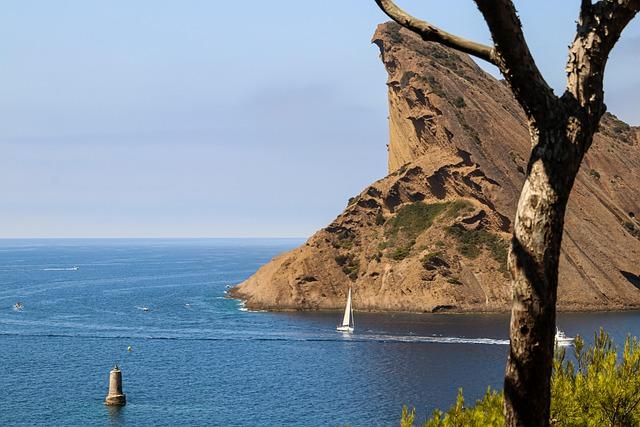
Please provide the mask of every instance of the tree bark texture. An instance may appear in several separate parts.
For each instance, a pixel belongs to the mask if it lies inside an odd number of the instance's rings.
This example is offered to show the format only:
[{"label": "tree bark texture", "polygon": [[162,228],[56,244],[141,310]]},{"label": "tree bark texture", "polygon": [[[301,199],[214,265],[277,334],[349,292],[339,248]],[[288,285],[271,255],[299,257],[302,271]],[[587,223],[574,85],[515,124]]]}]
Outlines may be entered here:
[{"label": "tree bark texture", "polygon": [[550,411],[550,384],[554,347],[558,269],[565,213],[570,193],[583,156],[581,148],[593,135],[577,134],[579,140],[572,140],[567,130],[571,128],[572,119],[559,117],[559,126],[548,129],[531,129],[534,147],[528,166],[528,172],[518,204],[508,262],[512,277],[513,301],[510,326],[510,346],[504,382],[505,408],[505,418],[507,426],[548,426]]},{"label": "tree bark texture", "polygon": [[550,418],[550,385],[554,347],[558,269],[565,213],[570,193],[584,155],[590,147],[599,122],[606,109],[604,102],[603,79],[608,56],[626,26],[640,10],[640,0],[581,0],[575,39],[570,47],[566,71],[568,77],[566,91],[560,98],[555,95],[538,69],[526,42],[516,10],[511,0],[474,0],[490,29],[494,46],[485,46],[448,33],[431,24],[413,17],[401,9],[391,0],[375,0],[379,7],[394,20],[422,37],[470,54],[497,65],[528,118],[532,145],[526,178],[518,204],[508,261],[512,280],[513,300],[510,328],[510,347],[504,381],[506,426],[548,426]]}]

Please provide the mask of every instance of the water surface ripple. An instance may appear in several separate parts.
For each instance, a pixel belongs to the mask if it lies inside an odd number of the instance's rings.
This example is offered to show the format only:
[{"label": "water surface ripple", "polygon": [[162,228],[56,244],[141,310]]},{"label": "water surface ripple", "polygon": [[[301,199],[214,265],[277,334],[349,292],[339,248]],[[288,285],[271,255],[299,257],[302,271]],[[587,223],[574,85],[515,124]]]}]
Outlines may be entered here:
[{"label": "water surface ripple", "polygon": [[[403,403],[417,408],[420,419],[435,408],[451,405],[460,386],[470,400],[479,396],[490,386],[500,388],[506,355],[508,319],[507,315],[429,315],[356,313],[356,333],[350,336],[334,331],[341,313],[274,313],[245,311],[239,302],[224,297],[227,287],[244,279],[272,257],[301,243],[294,239],[76,240],[0,240],[0,388],[5,392],[0,402],[0,425],[50,426],[227,425],[259,426],[272,425],[333,426],[348,423],[353,426],[396,426]],[[617,313],[559,314],[560,325],[571,335],[578,333],[590,336],[601,324],[619,340],[629,333],[638,335],[640,316],[635,312]],[[128,405],[120,410],[103,406],[109,370],[116,362],[122,366]],[[12,309],[16,300],[25,303],[22,311]]]}]

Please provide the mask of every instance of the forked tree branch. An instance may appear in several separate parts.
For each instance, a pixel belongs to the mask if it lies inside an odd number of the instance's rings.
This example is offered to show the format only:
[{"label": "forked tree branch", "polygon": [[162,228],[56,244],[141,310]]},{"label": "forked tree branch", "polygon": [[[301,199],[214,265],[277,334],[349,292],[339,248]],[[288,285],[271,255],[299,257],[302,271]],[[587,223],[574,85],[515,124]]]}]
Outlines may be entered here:
[{"label": "forked tree branch", "polygon": [[488,25],[495,47],[497,64],[505,78],[510,85],[516,98],[523,107],[527,116],[537,122],[542,122],[550,118],[550,114],[558,100],[540,72],[527,45],[516,10],[511,0],[474,0]]},{"label": "forked tree branch", "polygon": [[496,65],[494,48],[489,46],[466,39],[447,32],[425,21],[419,19],[409,14],[400,8],[391,0],[375,0],[382,11],[399,24],[408,29],[421,36],[424,40],[437,42],[441,44],[474,56]]},{"label": "forked tree branch", "polygon": [[568,75],[567,92],[567,99],[577,101],[582,108],[595,119],[593,125],[596,126],[600,116],[604,111],[603,77],[608,57],[624,29],[640,10],[640,0],[601,0],[592,4],[591,0],[582,0],[576,35],[569,51],[569,57],[566,69]]}]

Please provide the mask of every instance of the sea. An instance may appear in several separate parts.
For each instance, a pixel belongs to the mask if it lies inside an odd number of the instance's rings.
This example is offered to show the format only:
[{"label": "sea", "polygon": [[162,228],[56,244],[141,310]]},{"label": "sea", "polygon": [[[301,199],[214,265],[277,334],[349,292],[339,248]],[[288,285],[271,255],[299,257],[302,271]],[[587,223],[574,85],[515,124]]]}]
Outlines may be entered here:
[{"label": "sea", "polygon": [[[437,408],[445,409],[453,404],[460,387],[469,403],[482,396],[488,387],[500,390],[508,346],[508,316],[504,314],[390,314],[358,312],[355,306],[355,332],[348,336],[334,330],[342,315],[338,312],[251,312],[225,294],[228,288],[244,280],[273,257],[304,242],[300,239],[40,239],[0,241],[0,426],[338,426],[398,426],[403,404],[416,409],[419,422]],[[612,312],[608,313],[559,313],[559,324],[571,337],[579,333],[588,339],[602,326],[621,344],[627,334],[640,334],[640,312]],[[122,370],[127,406],[116,408],[104,406],[110,369],[117,363]],[[18,300],[24,305],[20,311],[13,307]]]}]

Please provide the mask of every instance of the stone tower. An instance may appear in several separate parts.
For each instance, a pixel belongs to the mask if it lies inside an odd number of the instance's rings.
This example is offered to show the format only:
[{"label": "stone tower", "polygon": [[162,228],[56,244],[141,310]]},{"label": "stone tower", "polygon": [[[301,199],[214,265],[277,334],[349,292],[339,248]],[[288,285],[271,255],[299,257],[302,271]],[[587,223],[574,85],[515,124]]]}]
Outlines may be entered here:
[{"label": "stone tower", "polygon": [[126,395],[122,391],[122,375],[121,371],[117,365],[110,371],[109,382],[109,389],[108,394],[105,400],[105,404],[109,406],[124,406],[126,403]]}]

